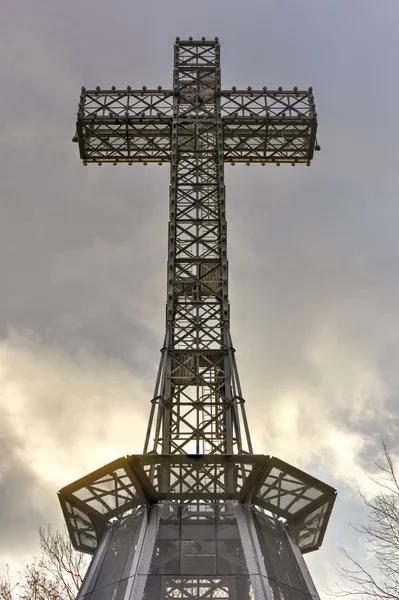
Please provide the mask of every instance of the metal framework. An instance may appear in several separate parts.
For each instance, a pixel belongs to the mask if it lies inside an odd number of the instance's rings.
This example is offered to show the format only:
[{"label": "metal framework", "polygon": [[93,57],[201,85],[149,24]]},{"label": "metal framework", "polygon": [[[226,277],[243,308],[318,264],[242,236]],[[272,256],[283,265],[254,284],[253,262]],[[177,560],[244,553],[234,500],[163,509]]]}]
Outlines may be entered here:
[{"label": "metal framework", "polygon": [[[182,115],[189,119],[187,126],[181,132],[185,137],[185,144],[180,144],[188,149],[194,142],[195,135],[191,127],[193,112],[200,106],[204,117],[213,120],[216,101],[218,101],[224,142],[223,155],[226,162],[307,162],[312,159],[316,136],[317,122],[312,88],[305,90],[240,90],[220,91],[215,89],[215,83],[207,79],[205,72],[201,81],[203,97],[195,101],[193,81],[178,82],[173,91],[153,90],[115,90],[87,90],[83,87],[79,107],[76,139],[79,143],[81,158],[86,162],[170,162],[172,157],[172,138],[174,107],[174,99],[185,87],[187,104]],[[206,60],[211,67],[216,67],[216,57],[208,60],[210,53],[208,44],[208,57],[203,52],[201,59]],[[196,63],[185,61],[192,67]],[[185,55],[190,57],[190,49]],[[179,49],[185,47],[180,43]]]},{"label": "metal framework", "polygon": [[224,176],[224,162],[310,162],[315,146],[317,123],[312,88],[307,91],[260,90],[252,91],[221,91],[220,46],[216,41],[200,41],[177,41],[174,50],[174,73],[173,90],[86,90],[82,88],[75,140],[79,142],[80,154],[84,162],[171,162],[171,168],[166,335],[145,444],[144,452],[197,454],[247,452],[252,450],[229,327],[227,240]]},{"label": "metal framework", "polygon": [[[108,522],[114,517],[141,506],[149,506],[166,501],[181,502],[220,502],[231,500],[242,504],[249,503],[284,519],[295,531],[299,548],[304,553],[320,548],[335,499],[335,491],[329,486],[275,457],[251,455],[185,457],[181,455],[130,455],[116,460],[64,488],[60,500],[72,540],[76,548],[92,554]],[[170,485],[167,491],[163,490],[162,484],[165,474],[169,477]],[[229,475],[234,484],[231,492],[226,484]]]},{"label": "metal framework", "polygon": [[[95,595],[94,572],[106,578],[109,556],[122,555],[111,540],[118,539],[122,531],[130,531],[123,577],[121,570],[118,581],[105,586],[112,598],[214,598],[272,600],[273,593],[288,598],[284,585],[294,587],[292,574],[276,585],[270,573],[275,569],[297,569],[302,598],[318,597],[300,554],[320,548],[335,498],[336,490],[276,458],[253,454],[230,330],[224,162],[310,164],[316,145],[317,117],[312,90],[221,90],[220,49],[217,37],[214,41],[177,40],[174,47],[173,90],[115,90],[82,90],[75,136],[84,165],[95,163],[171,162],[167,274],[166,331],[150,414],[143,455],[122,457],[60,490],[59,497],[74,547],[95,554],[90,573],[79,598],[102,599],[109,596]],[[234,557],[212,545],[229,524]],[[278,546],[285,545],[288,558],[266,558],[268,540],[273,538]],[[206,542],[201,537],[210,518],[213,524]],[[183,534],[185,519],[189,518],[191,534]]]}]

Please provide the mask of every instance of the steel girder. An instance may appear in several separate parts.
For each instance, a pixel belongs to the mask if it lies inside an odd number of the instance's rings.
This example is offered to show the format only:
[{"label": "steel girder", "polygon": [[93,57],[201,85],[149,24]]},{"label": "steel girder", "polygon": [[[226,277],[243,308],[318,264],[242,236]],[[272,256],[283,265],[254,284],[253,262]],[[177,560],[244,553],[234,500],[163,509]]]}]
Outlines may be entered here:
[{"label": "steel girder", "polygon": [[[78,115],[76,140],[79,144],[81,158],[86,162],[128,162],[169,162],[171,158],[171,147],[174,91],[156,90],[83,90]],[[307,162],[312,159],[316,139],[317,123],[313,92],[309,89],[296,91],[284,90],[222,91],[214,94],[220,97],[225,162]],[[186,133],[190,138],[190,129]]]}]

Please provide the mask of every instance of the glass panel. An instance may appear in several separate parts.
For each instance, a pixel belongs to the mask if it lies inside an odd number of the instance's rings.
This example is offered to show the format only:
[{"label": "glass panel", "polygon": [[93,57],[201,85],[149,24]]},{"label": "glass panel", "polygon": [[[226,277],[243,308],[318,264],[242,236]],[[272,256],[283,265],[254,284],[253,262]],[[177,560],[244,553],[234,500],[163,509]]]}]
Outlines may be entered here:
[{"label": "glass panel", "polygon": [[[96,566],[92,572],[90,566],[88,574],[89,581],[86,594],[77,596],[79,599],[102,600],[118,600],[123,598],[123,592],[126,588],[126,582],[129,575],[137,545],[140,529],[144,514],[142,509],[115,522],[110,526],[111,532],[108,542],[105,548],[100,543],[98,551],[102,554]],[[91,563],[94,565],[96,556]]]},{"label": "glass panel", "polygon": [[304,591],[274,580],[268,578],[264,578],[267,586],[270,587],[272,594],[274,600],[314,600],[309,592]]},{"label": "glass panel", "polygon": [[124,598],[127,586],[128,581],[127,579],[122,581],[114,583],[103,588],[78,596],[77,600],[124,600]]},{"label": "glass panel", "polygon": [[274,593],[275,598],[279,598],[285,600],[293,600],[290,588],[296,592],[302,591],[310,598],[309,592],[296,559],[291,549],[290,545],[283,527],[279,521],[261,514],[253,510],[253,514],[267,574],[270,579],[270,585]]},{"label": "glass panel", "polygon": [[317,549],[324,522],[325,516],[329,507],[330,502],[328,499],[327,502],[320,507],[316,509],[308,515],[306,517],[302,522],[298,523],[299,534],[298,537],[298,544],[302,551],[313,549]]},{"label": "glass panel", "polygon": [[[175,508],[173,513],[163,514],[160,521],[150,568],[150,574],[193,575],[207,575],[218,574],[223,575],[248,573],[245,558],[235,515],[230,512],[228,506],[199,503],[184,504]],[[168,509],[166,504],[163,509]]]},{"label": "glass panel", "polygon": [[240,536],[235,516],[231,514],[219,514],[217,522],[217,569],[219,574],[244,574],[248,572]]},{"label": "glass panel", "polygon": [[304,482],[293,477],[290,473],[286,473],[274,467],[266,479],[260,490],[259,494],[262,498],[273,505],[278,507],[291,513],[295,513],[315,499],[322,495],[321,491],[304,483]]},{"label": "glass panel", "polygon": [[[133,593],[139,594],[143,600],[168,600],[172,599],[191,600],[253,600],[261,596],[259,576],[209,576],[203,575],[198,577],[192,576],[186,577],[178,576],[138,575]],[[77,600],[125,600],[125,595],[129,578],[101,589],[79,596]],[[302,600],[302,596],[294,599],[284,596],[284,600]],[[304,596],[303,600],[307,600]]]},{"label": "glass panel", "polygon": [[199,520],[194,516],[194,520],[186,520],[182,521],[181,547],[181,574],[216,574],[216,531],[214,519],[208,519],[205,521]]},{"label": "glass panel", "polygon": [[104,558],[101,567],[95,586],[95,590],[108,586],[112,583],[118,582],[122,577],[123,571],[127,568],[129,570],[130,565],[127,565],[127,559],[130,554],[131,546],[135,544],[136,533],[138,524],[141,520],[137,515],[131,515],[114,524],[112,535]]},{"label": "glass panel", "polygon": [[180,520],[177,506],[173,511],[161,518],[154,547],[150,570],[150,574],[179,574],[179,556],[180,534]]}]

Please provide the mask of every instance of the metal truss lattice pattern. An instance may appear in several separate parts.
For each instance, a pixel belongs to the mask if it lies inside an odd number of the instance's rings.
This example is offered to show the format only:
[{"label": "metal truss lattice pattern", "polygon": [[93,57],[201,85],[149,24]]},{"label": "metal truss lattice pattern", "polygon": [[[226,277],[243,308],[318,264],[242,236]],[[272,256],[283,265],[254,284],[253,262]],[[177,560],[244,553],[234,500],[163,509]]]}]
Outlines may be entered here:
[{"label": "metal truss lattice pattern", "polygon": [[[83,90],[78,114],[77,135],[82,159],[87,162],[170,162],[172,152],[173,92],[157,90]],[[222,91],[218,93],[220,97],[225,161],[236,162],[307,162],[312,159],[317,127],[313,91],[266,90],[242,91]],[[211,142],[204,134],[201,140],[196,139],[196,131],[192,122],[187,122],[181,134],[183,148],[188,149],[200,144],[204,150]],[[201,85],[203,107],[215,98],[204,90],[210,86]],[[193,117],[187,109],[184,114]],[[215,117],[211,112],[207,112],[210,118]],[[207,132],[206,125],[203,134]]]},{"label": "metal truss lattice pattern", "polygon": [[228,291],[227,230],[225,205],[224,162],[309,162],[312,158],[316,140],[317,116],[312,89],[274,90],[221,90],[220,43],[204,40],[175,41],[173,85],[171,90],[154,89],[150,90],[82,89],[78,113],[76,138],[83,162],[171,162],[171,182],[170,189],[166,336],[151,411],[144,451],[165,454],[232,454],[252,451],[251,443],[230,333],[230,321]]},{"label": "metal truss lattice pattern", "polygon": [[249,576],[225,576],[213,577],[204,575],[201,577],[188,576],[190,577],[152,576],[147,577],[147,587],[145,591],[144,600],[154,600],[160,598],[167,600],[178,598],[183,598],[199,600],[227,600],[231,599],[250,600],[253,596],[253,588],[251,580]]},{"label": "metal truss lattice pattern", "polygon": [[[312,90],[272,90],[221,90],[219,41],[175,41],[172,90],[82,89],[75,136],[83,163],[171,163],[168,236],[166,329],[143,454],[120,458],[60,490],[59,497],[74,548],[95,554],[91,568],[97,568],[91,588],[87,580],[79,599],[92,600],[105,597],[156,600],[176,597],[217,600],[256,598],[276,598],[292,600],[294,588],[296,599],[310,600],[312,594],[304,571],[294,573],[303,553],[315,550],[321,546],[336,494],[333,488],[274,457],[253,455],[230,329],[229,283],[224,163],[311,163],[316,145],[317,117]],[[249,555],[259,551],[257,562]]]},{"label": "metal truss lattice pattern", "polygon": [[181,455],[133,455],[116,460],[109,464],[62,489],[58,494],[74,547],[87,552],[93,552],[100,535],[109,521],[141,506],[149,506],[161,502],[179,503],[196,501],[204,508],[207,503],[223,502],[233,500],[242,503],[249,502],[270,514],[282,518],[292,526],[302,552],[312,551],[318,548],[321,544],[336,494],[333,488],[276,458],[260,455],[219,456],[215,455],[189,457]]},{"label": "metal truss lattice pattern", "polygon": [[[165,348],[157,381],[144,451],[162,454],[230,454],[251,451],[251,445],[232,347],[229,330],[228,276],[227,251],[227,229],[224,199],[224,160],[220,89],[220,60],[219,45],[214,43],[183,44],[177,43],[174,55],[173,111],[171,118],[171,176],[168,243],[168,269]],[[227,488],[226,474],[220,471],[217,485],[221,492]],[[214,473],[192,484],[192,492],[197,485],[201,490],[205,481],[215,481]],[[168,481],[164,478],[161,484],[169,488],[173,479],[178,484],[175,473],[170,472]]]}]

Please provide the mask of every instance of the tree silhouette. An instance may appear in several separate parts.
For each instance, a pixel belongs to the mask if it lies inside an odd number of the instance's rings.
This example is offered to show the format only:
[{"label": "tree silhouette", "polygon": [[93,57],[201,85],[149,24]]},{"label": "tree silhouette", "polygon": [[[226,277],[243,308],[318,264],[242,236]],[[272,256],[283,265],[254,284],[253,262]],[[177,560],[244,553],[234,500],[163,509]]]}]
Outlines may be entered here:
[{"label": "tree silhouette", "polygon": [[0,577],[0,600],[75,600],[87,567],[87,560],[85,556],[73,549],[66,531],[62,533],[58,531],[53,532],[50,525],[45,529],[40,528],[39,533],[40,545],[42,553],[41,557],[25,567],[23,571],[18,573],[17,579],[11,577],[8,567],[5,574]]},{"label": "tree silhouette", "polygon": [[354,596],[360,599],[399,600],[399,482],[392,456],[383,441],[383,464],[375,463],[381,473],[377,478],[369,477],[380,488],[374,499],[369,500],[362,496],[364,502],[368,509],[368,523],[355,528],[365,540],[365,547],[370,556],[372,567],[367,566],[344,550],[346,565],[341,565],[336,569],[342,581],[337,584],[337,590],[330,593],[336,597]]}]

